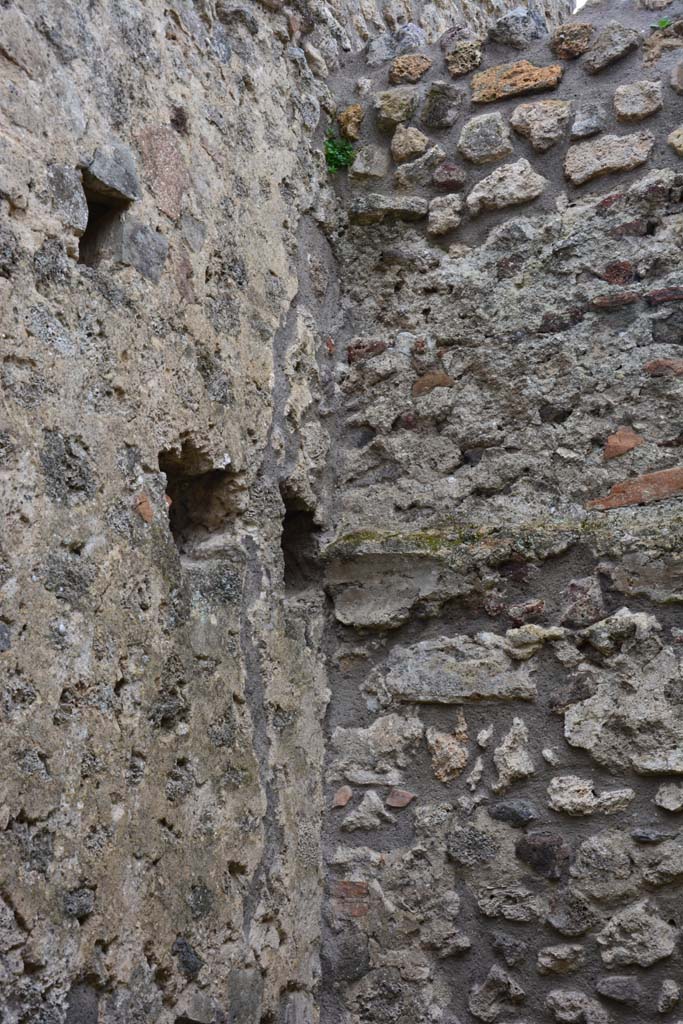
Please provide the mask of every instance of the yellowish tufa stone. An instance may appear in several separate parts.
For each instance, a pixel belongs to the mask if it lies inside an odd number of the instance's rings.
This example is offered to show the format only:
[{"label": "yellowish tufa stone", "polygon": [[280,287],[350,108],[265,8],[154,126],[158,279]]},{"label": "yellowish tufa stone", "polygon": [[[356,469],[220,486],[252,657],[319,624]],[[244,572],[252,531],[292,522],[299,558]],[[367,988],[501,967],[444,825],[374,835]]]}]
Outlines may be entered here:
[{"label": "yellowish tufa stone", "polygon": [[360,133],[361,126],[364,116],[364,112],[361,104],[354,104],[347,107],[337,115],[337,119],[342,135],[346,138],[352,141],[358,140]]},{"label": "yellowish tufa stone", "polygon": [[396,128],[391,144],[391,152],[395,162],[400,163],[420,156],[426,152],[429,141],[428,137],[417,128],[400,125]]},{"label": "yellowish tufa stone", "polygon": [[513,63],[499,65],[474,75],[472,81],[472,101],[478,103],[488,103],[514,96],[537,92],[556,88],[562,78],[564,71],[561,65],[556,64],[538,67],[525,60],[521,60]]},{"label": "yellowish tufa stone", "polygon": [[414,83],[420,80],[432,66],[432,60],[425,56],[418,54],[407,54],[396,57],[392,63],[389,74],[389,79],[392,84]]},{"label": "yellowish tufa stone", "polygon": [[679,156],[683,157],[683,126],[680,126],[670,133],[667,139],[668,143]]}]

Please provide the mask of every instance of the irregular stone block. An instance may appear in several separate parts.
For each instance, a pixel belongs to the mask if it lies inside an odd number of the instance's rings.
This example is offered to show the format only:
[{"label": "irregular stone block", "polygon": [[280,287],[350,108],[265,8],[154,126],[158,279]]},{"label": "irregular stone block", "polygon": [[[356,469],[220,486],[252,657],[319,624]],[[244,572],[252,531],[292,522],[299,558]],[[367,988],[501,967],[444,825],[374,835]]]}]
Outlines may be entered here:
[{"label": "irregular stone block", "polygon": [[432,758],[432,769],[435,777],[442,782],[447,782],[459,777],[467,765],[469,758],[469,739],[467,725],[464,715],[460,710],[452,733],[443,732],[433,727],[427,728],[426,735],[427,746]]},{"label": "irregular stone block", "polygon": [[507,921],[525,923],[538,920],[544,915],[544,904],[541,897],[519,884],[514,883],[509,885],[485,886],[479,890],[476,897],[478,906],[483,915],[488,918],[496,918],[500,917]]},{"label": "irregular stone block", "polygon": [[546,36],[548,32],[545,20],[539,12],[519,5],[500,17],[489,30],[489,38],[494,42],[521,50],[526,48],[531,43]]},{"label": "irregular stone block", "polygon": [[597,793],[591,781],[575,776],[559,776],[552,779],[547,789],[551,809],[573,816],[584,816],[599,813],[611,814],[625,809],[635,797],[635,792],[629,788],[625,788]]},{"label": "irregular stone block", "polygon": [[111,202],[117,202],[123,205],[140,198],[141,193],[134,156],[129,148],[120,143],[113,143],[107,146],[98,148],[91,160],[83,165],[83,182],[89,192],[98,195]]},{"label": "irregular stone block", "polygon": [[383,33],[369,42],[366,53],[366,63],[371,67],[376,67],[399,55],[418,51],[425,46],[427,40],[424,30],[414,23],[409,22],[397,29],[395,33]]},{"label": "irregular stone block", "polygon": [[458,78],[469,73],[474,70],[481,64],[483,53],[481,45],[478,41],[468,40],[461,40],[453,44],[445,54],[445,61],[448,71],[453,78]]},{"label": "irregular stone block", "polygon": [[362,147],[357,151],[354,161],[348,172],[349,179],[356,181],[366,181],[370,179],[381,179],[389,172],[389,157],[385,149],[377,145],[371,144]]},{"label": "irregular stone block", "polygon": [[368,678],[366,687],[369,692],[375,692],[385,701],[393,700],[419,703],[462,704],[487,700],[533,699],[537,692],[527,665],[518,666],[501,650],[503,639],[491,634],[479,634],[475,640],[465,636],[422,641],[409,647],[394,647],[383,664],[373,671]]},{"label": "irregular stone block", "polygon": [[683,156],[683,126],[680,126],[672,131],[668,136],[667,139],[668,144],[672,147],[678,156]]},{"label": "irregular stone block", "polygon": [[370,830],[380,827],[384,824],[394,824],[396,819],[385,808],[378,794],[370,789],[364,796],[359,806],[348,814],[342,823],[341,828],[345,831]]},{"label": "irregular stone block", "polygon": [[414,197],[386,196],[378,194],[371,194],[355,200],[349,212],[349,218],[353,223],[362,224],[372,224],[379,223],[386,219],[392,219],[408,221],[420,220],[428,215],[428,200],[421,197]]},{"label": "irregular stone block", "polygon": [[666,1013],[671,1011],[678,1003],[680,999],[680,987],[677,981],[673,979],[663,979],[657,1003],[657,1009],[659,1013]]},{"label": "irregular stone block", "polygon": [[463,167],[448,160],[446,160],[436,168],[432,177],[432,182],[435,187],[456,191],[463,188],[467,179],[467,175]]},{"label": "irregular stone block", "polygon": [[583,58],[583,67],[591,74],[596,74],[634,50],[642,43],[640,33],[636,30],[625,27],[616,21],[612,21],[600,32]]},{"label": "irregular stone block", "polygon": [[551,880],[559,880],[568,868],[571,852],[569,847],[560,834],[542,830],[529,832],[516,842],[515,851],[517,857],[525,863],[536,873]]},{"label": "irregular stone block", "polygon": [[81,174],[76,168],[66,165],[53,165],[48,168],[47,176],[52,195],[52,205],[62,223],[80,237],[85,230],[88,220],[88,206],[83,188]]},{"label": "irregular stone block", "polygon": [[415,83],[421,79],[432,66],[432,61],[430,58],[420,54],[406,54],[395,58],[392,63],[389,73],[389,80],[393,84]]},{"label": "irregular stone block", "polygon": [[344,137],[352,141],[356,141],[360,135],[361,125],[364,118],[364,110],[360,104],[352,104],[341,111],[337,116],[337,121],[340,127],[340,131]]},{"label": "irregular stone block", "polygon": [[683,61],[679,61],[672,69],[670,77],[670,84],[673,90],[679,95],[683,95]]},{"label": "irregular stone block", "polygon": [[524,990],[500,966],[494,965],[490,970],[484,982],[472,987],[469,994],[468,1005],[470,1012],[479,1020],[486,1022],[495,1022],[501,1014],[513,1011],[516,1006],[525,1001],[526,997]]},{"label": "irregular stone block", "polygon": [[565,163],[565,176],[575,185],[580,185],[606,174],[632,170],[646,163],[654,147],[654,138],[647,132],[624,136],[605,135],[595,140],[581,142],[570,147],[567,153]]},{"label": "irregular stone block", "polygon": [[556,1021],[562,1024],[610,1024],[610,1017],[606,1010],[594,999],[579,991],[553,990],[547,996],[545,1005]]},{"label": "irregular stone block", "polygon": [[423,124],[434,129],[439,129],[451,127],[459,116],[465,97],[464,91],[449,83],[442,81],[435,81],[429,87],[421,111],[420,117]]},{"label": "irregular stone block", "polygon": [[402,164],[396,172],[394,178],[394,182],[397,189],[409,189],[429,186],[433,172],[445,158],[444,150],[439,146],[434,146],[415,160]]},{"label": "irregular stone block", "polygon": [[415,127],[406,127],[401,124],[396,128],[391,145],[391,152],[395,162],[402,163],[424,154],[429,144],[429,138]]},{"label": "irregular stone block", "polygon": [[511,154],[513,149],[508,126],[500,113],[496,112],[475,117],[466,123],[461,132],[458,144],[460,153],[473,163],[479,165],[494,161],[500,160]]},{"label": "irregular stone block", "polygon": [[599,102],[587,102],[580,105],[575,115],[571,128],[571,141],[592,137],[605,129],[607,122],[607,111],[605,105]]},{"label": "irregular stone block", "polygon": [[514,718],[510,729],[494,752],[493,760],[498,772],[498,780],[492,787],[495,793],[504,792],[514,782],[530,777],[535,771],[533,761],[528,750],[529,731],[521,718]]},{"label": "irregular stone block", "polygon": [[595,29],[593,25],[589,23],[574,22],[561,25],[553,34],[550,43],[550,47],[555,56],[563,60],[569,60],[574,59],[586,52],[589,48]]},{"label": "irregular stone block", "polygon": [[[396,770],[408,764],[408,752],[415,749],[423,734],[423,725],[418,718],[405,718],[396,714],[378,717],[369,727],[337,727],[333,732],[330,744],[332,753],[331,778],[343,778],[355,784],[381,783],[394,785],[401,779]],[[361,772],[365,780],[361,782]]]},{"label": "irregular stone block", "polygon": [[[457,228],[461,221],[464,202],[460,195],[450,195],[441,197],[437,197],[430,202],[428,218],[427,233],[435,238],[448,233]],[[431,385],[429,391],[438,386],[453,386],[454,382],[447,374],[442,376],[449,382]],[[416,391],[413,387],[413,396]],[[420,390],[422,394],[427,392]]]},{"label": "irregular stone block", "polygon": [[374,104],[378,125],[385,130],[393,130],[401,123],[410,119],[416,110],[418,101],[418,94],[415,89],[409,86],[401,86],[379,93],[375,98]]},{"label": "irregular stone block", "polygon": [[472,101],[476,103],[493,102],[507,98],[556,88],[563,76],[563,69],[559,64],[537,67],[524,59],[515,63],[499,65],[474,75],[472,79]]},{"label": "irregular stone block", "polygon": [[565,944],[554,946],[548,946],[539,950],[537,957],[537,969],[540,974],[544,975],[552,973],[557,974],[566,974],[573,973],[581,968],[585,960],[584,948],[580,945],[572,944]]},{"label": "irregular stone block", "polygon": [[619,86],[614,92],[614,106],[618,119],[625,122],[635,122],[643,120],[662,109],[663,105],[661,82],[644,80]]},{"label": "irregular stone block", "polygon": [[548,183],[546,179],[534,171],[526,159],[520,159],[514,163],[506,165],[494,171],[488,176],[477,183],[467,197],[467,206],[473,216],[484,210],[495,210],[532,201],[543,193]]},{"label": "irregular stone block", "polygon": [[493,819],[505,822],[515,828],[523,828],[537,820],[539,816],[538,808],[530,801],[523,799],[501,801],[487,807],[487,812]]},{"label": "irregular stone block", "polygon": [[544,153],[564,137],[567,123],[571,113],[571,103],[560,100],[546,100],[535,103],[523,104],[517,107],[513,113],[510,122],[515,131],[523,137],[528,139],[535,150]]},{"label": "irregular stone block", "polygon": [[657,806],[671,813],[676,813],[683,810],[683,784],[669,783],[660,786],[656,793],[654,801]]},{"label": "irregular stone block", "polygon": [[608,967],[636,965],[648,967],[662,959],[669,957],[675,949],[678,933],[676,928],[663,920],[647,900],[642,900],[616,913],[597,935],[597,941],[601,948],[601,958]]}]

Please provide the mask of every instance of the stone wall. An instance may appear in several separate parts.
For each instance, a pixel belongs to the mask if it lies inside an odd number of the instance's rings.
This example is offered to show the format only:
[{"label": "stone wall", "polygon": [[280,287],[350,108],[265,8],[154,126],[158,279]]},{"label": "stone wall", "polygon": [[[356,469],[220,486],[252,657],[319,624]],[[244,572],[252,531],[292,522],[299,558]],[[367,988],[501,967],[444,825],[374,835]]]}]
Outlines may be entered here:
[{"label": "stone wall", "polygon": [[[0,787],[0,1019],[8,1024],[444,1024],[676,1020],[682,848],[677,839],[681,792],[680,558],[681,204],[681,5],[595,4],[550,38],[570,12],[564,0],[515,9],[514,2],[321,2],[27,0],[0,3],[0,283],[2,316],[0,466],[6,516],[0,547],[0,719],[6,766]],[[328,128],[356,138],[351,170],[329,177],[322,152]]]},{"label": "stone wall", "polygon": [[683,760],[681,706],[681,396],[683,328],[681,122],[682,4],[653,11],[614,3],[590,6],[549,38],[533,17],[503,17],[487,40],[459,29],[377,64],[362,57],[347,62],[333,80],[341,131],[356,138],[356,160],[339,182],[327,222],[340,268],[344,324],[329,346],[335,464],[322,549],[334,620],[328,631],[331,701],[327,719],[325,859],[324,1020],[339,1022],[643,1022],[680,1017]]}]

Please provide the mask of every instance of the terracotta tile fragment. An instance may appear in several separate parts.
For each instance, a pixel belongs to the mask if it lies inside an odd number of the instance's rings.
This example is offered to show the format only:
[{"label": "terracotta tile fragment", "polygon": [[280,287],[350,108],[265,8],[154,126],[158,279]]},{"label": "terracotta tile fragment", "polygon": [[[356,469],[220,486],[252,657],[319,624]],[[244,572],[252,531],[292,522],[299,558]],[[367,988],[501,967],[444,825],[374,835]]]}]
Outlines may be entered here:
[{"label": "terracotta tile fragment", "polygon": [[586,506],[590,509],[607,510],[654,502],[683,494],[683,467],[676,467],[657,471],[622,481],[614,485],[606,496],[589,501]]},{"label": "terracotta tile fragment", "polygon": [[402,808],[408,805],[415,798],[415,794],[406,790],[395,788],[390,791],[385,802],[387,806],[394,808]]},{"label": "terracotta tile fragment", "polygon": [[336,808],[341,808],[346,806],[352,798],[353,793],[352,789],[347,784],[339,788],[335,793],[333,799],[332,806]]},{"label": "terracotta tile fragment", "polygon": [[443,371],[431,371],[418,378],[415,382],[412,389],[412,393],[413,397],[419,397],[427,394],[436,388],[441,387],[450,387],[454,386],[455,382],[448,374]]},{"label": "terracotta tile fragment", "polygon": [[136,511],[145,522],[149,524],[153,521],[154,515],[152,506],[148,496],[144,492],[137,495],[134,500],[134,507]]},{"label": "terracotta tile fragment", "polygon": [[667,375],[679,376],[683,376],[683,359],[657,359],[651,361],[644,365],[643,369],[652,376],[669,376]]},{"label": "terracotta tile fragment", "polygon": [[644,439],[639,435],[629,426],[623,425],[618,428],[616,432],[608,437],[605,445],[603,457],[607,461],[625,454],[634,448],[645,443]]}]

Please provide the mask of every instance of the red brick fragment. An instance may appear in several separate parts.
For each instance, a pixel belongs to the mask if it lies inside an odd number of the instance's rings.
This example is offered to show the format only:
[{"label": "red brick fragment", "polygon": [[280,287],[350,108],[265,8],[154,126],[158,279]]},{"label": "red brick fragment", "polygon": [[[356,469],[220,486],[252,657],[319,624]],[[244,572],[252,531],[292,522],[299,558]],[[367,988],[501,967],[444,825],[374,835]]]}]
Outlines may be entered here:
[{"label": "red brick fragment", "polygon": [[333,799],[332,806],[336,808],[341,808],[346,806],[352,798],[353,793],[352,789],[347,784],[339,788],[335,793]]},{"label": "red brick fragment", "polygon": [[605,446],[603,456],[605,461],[621,456],[632,450],[634,448],[645,443],[644,439],[639,435],[630,427],[625,425],[619,427],[616,432],[608,437]]},{"label": "red brick fragment", "polygon": [[643,369],[652,376],[668,376],[670,375],[679,376],[683,375],[683,359],[657,359],[651,361],[644,365]]},{"label": "red brick fragment", "polygon": [[360,342],[349,345],[347,352],[347,360],[349,364],[365,361],[373,356],[381,354],[389,347],[385,341],[373,341],[371,342]]},{"label": "red brick fragment", "polygon": [[387,806],[394,808],[402,808],[408,805],[417,795],[407,790],[393,788],[388,795],[385,802]]},{"label": "red brick fragment", "polygon": [[646,219],[642,218],[635,219],[615,226],[608,231],[608,235],[613,238],[618,239],[625,237],[642,237],[646,235],[648,230],[648,223]]},{"label": "red brick fragment", "polygon": [[629,261],[623,260],[621,261],[613,261],[606,265],[602,273],[598,275],[609,284],[630,284],[635,278],[635,270],[634,265]]},{"label": "red brick fragment", "polygon": [[339,913],[345,916],[354,918],[367,915],[369,908],[368,894],[369,890],[368,883],[363,881],[342,880],[332,883],[332,892],[334,908]]},{"label": "red brick fragment", "polygon": [[683,495],[683,467],[675,467],[669,469],[657,471],[622,481],[614,485],[606,496],[588,502],[586,507],[590,509],[606,510],[648,503],[676,496]]},{"label": "red brick fragment", "polygon": [[340,899],[355,899],[365,897],[369,894],[369,887],[367,881],[356,881],[355,880],[338,880],[333,883],[332,888],[333,897]]},{"label": "red brick fragment", "polygon": [[615,193],[607,196],[600,200],[596,205],[596,209],[601,210],[607,210],[619,200],[624,197],[624,193]]},{"label": "red brick fragment", "polygon": [[638,293],[634,292],[619,292],[617,293],[607,293],[593,297],[590,304],[593,309],[609,312],[636,303],[640,297]]},{"label": "red brick fragment", "polygon": [[137,495],[134,500],[134,507],[136,511],[145,522],[149,524],[153,521],[154,515],[152,506],[148,496],[144,492]]},{"label": "red brick fragment", "polygon": [[677,286],[657,290],[647,293],[646,298],[648,304],[654,306],[671,302],[683,301],[683,287]]},{"label": "red brick fragment", "polygon": [[456,383],[448,374],[443,371],[430,371],[425,374],[416,380],[412,389],[412,394],[414,398],[426,395],[436,388],[441,387],[451,387]]}]

